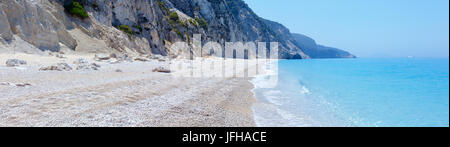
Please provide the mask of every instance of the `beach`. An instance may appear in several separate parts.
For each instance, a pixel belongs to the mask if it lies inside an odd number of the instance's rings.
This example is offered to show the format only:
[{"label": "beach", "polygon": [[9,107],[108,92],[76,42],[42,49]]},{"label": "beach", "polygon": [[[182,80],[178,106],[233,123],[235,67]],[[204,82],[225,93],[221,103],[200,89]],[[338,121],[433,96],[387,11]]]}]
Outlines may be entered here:
[{"label": "beach", "polygon": [[[158,67],[168,67],[170,63],[166,61],[152,60],[144,62],[139,61],[118,63],[94,61],[95,54],[88,54],[66,53],[60,58],[42,53],[43,54],[13,53],[0,53],[0,116],[0,126],[5,127],[27,126],[38,127],[248,127],[255,126],[252,109],[252,104],[256,102],[252,92],[253,85],[249,82],[250,78],[211,78],[205,77],[195,78],[175,77],[168,73],[156,72],[152,71]],[[97,70],[43,71],[40,68],[58,63],[66,63],[75,68],[74,62],[81,58],[85,59],[90,63],[95,63],[101,67]],[[7,67],[4,62],[13,58],[27,61],[27,64],[14,67]]]}]

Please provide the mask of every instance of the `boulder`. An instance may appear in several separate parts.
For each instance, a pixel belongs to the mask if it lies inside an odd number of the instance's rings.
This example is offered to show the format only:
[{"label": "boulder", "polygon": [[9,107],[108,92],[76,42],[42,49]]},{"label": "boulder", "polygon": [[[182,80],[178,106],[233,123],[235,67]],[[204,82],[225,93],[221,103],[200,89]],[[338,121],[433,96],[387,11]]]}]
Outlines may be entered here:
[{"label": "boulder", "polygon": [[71,66],[66,63],[57,63],[59,64],[49,66],[47,67],[43,67],[38,70],[45,71],[51,70],[62,71],[69,71],[73,69]]},{"label": "boulder", "polygon": [[16,83],[16,84],[9,82],[1,82],[0,85],[8,86],[12,86],[21,87],[31,86],[31,84],[27,83]]},{"label": "boulder", "polygon": [[117,58],[118,57],[117,54],[113,53],[111,53],[110,56],[110,58]]},{"label": "boulder", "polygon": [[76,64],[88,64],[88,61],[86,59],[81,58],[79,59],[78,59],[72,63]]},{"label": "boulder", "polygon": [[112,58],[109,56],[101,55],[97,55],[97,53],[94,58],[94,60],[98,61],[102,61],[109,60]]},{"label": "boulder", "polygon": [[8,82],[1,82],[0,85],[9,86],[15,86],[15,84]]},{"label": "boulder", "polygon": [[21,65],[26,65],[27,63],[26,61],[17,59],[8,59],[6,62],[6,66],[11,67],[13,67]]},{"label": "boulder", "polygon": [[72,70],[72,67],[66,63],[58,63],[57,65],[58,69],[60,69],[68,71]]},{"label": "boulder", "polygon": [[78,65],[76,68],[76,70],[83,70],[90,69],[88,65],[86,64],[80,64],[82,65]]},{"label": "boulder", "polygon": [[154,69],[151,71],[156,72],[167,73],[171,73],[171,70],[167,69],[166,69],[163,67],[159,67]]},{"label": "boulder", "polygon": [[32,86],[30,85],[32,84],[26,83],[19,83],[15,84],[15,86],[20,87]]},{"label": "boulder", "polygon": [[145,58],[139,57],[134,59],[136,61],[146,62],[150,60]]},{"label": "boulder", "polygon": [[90,64],[90,68],[93,70],[99,70],[99,69],[101,66],[95,63],[91,63],[93,64]]},{"label": "boulder", "polygon": [[84,64],[79,64],[76,69],[77,70],[99,70],[99,69],[101,66],[95,63],[90,64],[86,63]]},{"label": "boulder", "polygon": [[63,56],[63,54],[59,53],[55,55],[57,58],[65,58],[67,57]]},{"label": "boulder", "polygon": [[160,55],[152,55],[148,58],[159,61],[160,62],[164,62],[168,61],[168,58],[164,56]]},{"label": "boulder", "polygon": [[98,68],[102,67],[101,66],[95,63],[92,63],[90,66]]},{"label": "boulder", "polygon": [[128,54],[124,54],[119,56],[118,55],[117,60],[122,61],[124,61],[133,62],[133,58],[127,55]]}]

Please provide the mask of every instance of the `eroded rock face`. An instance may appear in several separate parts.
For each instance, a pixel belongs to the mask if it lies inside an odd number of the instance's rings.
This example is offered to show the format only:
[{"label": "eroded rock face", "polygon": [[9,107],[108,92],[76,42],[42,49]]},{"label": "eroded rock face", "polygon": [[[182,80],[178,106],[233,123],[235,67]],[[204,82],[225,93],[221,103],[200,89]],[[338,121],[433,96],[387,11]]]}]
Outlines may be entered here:
[{"label": "eroded rock face", "polygon": [[0,32],[0,39],[3,39],[5,41],[11,41],[13,38],[12,33],[11,31],[9,22],[5,13],[4,13],[2,8],[0,4],[0,29],[1,27]]},{"label": "eroded rock face", "polygon": [[[77,28],[81,30],[89,36],[103,40],[108,44],[111,50],[117,50],[125,52],[136,52],[144,54],[151,52],[147,38],[131,38],[120,31],[111,27],[111,23],[105,23],[106,21],[101,19],[105,16],[98,14],[98,15],[102,23],[94,19],[89,18],[84,20],[70,16],[64,9],[63,4],[64,0],[41,0],[37,1],[23,0],[2,0],[0,3],[0,27],[2,28],[0,31],[0,38],[7,41],[11,40],[13,35],[17,35],[22,39],[35,46],[43,51],[48,50],[56,52],[60,50],[60,42],[71,49],[75,50],[78,44],[83,42],[77,42],[69,31]],[[93,9],[88,6],[88,10]]]},{"label": "eroded rock face", "polygon": [[1,6],[8,19],[12,32],[28,42],[43,50],[59,51],[59,40],[58,36],[57,31],[60,26],[58,26],[57,20],[49,13],[44,9],[30,2],[33,1],[3,0]]},{"label": "eroded rock face", "polygon": [[[5,40],[10,40],[13,33],[42,50],[58,51],[61,43],[72,49],[76,50],[78,44],[83,44],[79,39],[75,40],[70,30],[79,29],[89,36],[101,40],[112,50],[123,52],[134,52],[138,54],[159,54],[173,58],[190,57],[186,55],[179,55],[192,53],[195,55],[210,54],[191,44],[184,51],[170,50],[170,46],[176,42],[193,42],[195,34],[200,34],[202,43],[213,41],[225,46],[225,42],[279,42],[280,58],[308,58],[292,39],[288,30],[282,25],[265,20],[259,17],[241,0],[119,0],[84,0],[80,2],[89,14],[89,18],[83,20],[69,15],[64,9],[64,4],[70,4],[74,0],[1,0],[0,5],[0,26],[6,26],[0,33],[1,37]],[[125,25],[132,29],[132,33],[125,33],[116,28],[121,25]],[[178,20],[172,20],[169,16],[175,12],[178,16]]]}]

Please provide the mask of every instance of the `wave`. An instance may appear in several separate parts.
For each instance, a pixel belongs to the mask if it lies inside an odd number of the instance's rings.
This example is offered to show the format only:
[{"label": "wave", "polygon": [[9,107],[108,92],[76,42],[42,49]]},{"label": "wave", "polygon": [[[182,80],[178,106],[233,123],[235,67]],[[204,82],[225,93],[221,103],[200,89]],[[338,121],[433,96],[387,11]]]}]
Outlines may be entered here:
[{"label": "wave", "polygon": [[[292,102],[292,98],[287,95],[285,95],[283,85],[276,85],[276,87],[266,88],[274,84],[267,81],[272,76],[278,76],[278,69],[269,68],[271,65],[266,65],[265,72],[266,73],[258,75],[251,81],[255,87],[252,91],[255,96],[259,101],[253,105],[254,120],[257,126],[264,127],[292,127],[313,126],[312,119],[307,117],[306,115],[299,115],[294,111],[283,107]],[[304,85],[300,90],[300,94],[309,94],[310,90]],[[272,62],[268,64],[278,64],[273,62]]]}]

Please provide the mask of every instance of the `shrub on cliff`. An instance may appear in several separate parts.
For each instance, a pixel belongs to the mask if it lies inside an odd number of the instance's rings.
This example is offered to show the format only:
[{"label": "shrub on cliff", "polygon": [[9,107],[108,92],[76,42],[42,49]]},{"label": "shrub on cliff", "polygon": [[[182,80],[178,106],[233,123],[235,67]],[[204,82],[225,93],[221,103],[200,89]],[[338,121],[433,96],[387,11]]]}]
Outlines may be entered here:
[{"label": "shrub on cliff", "polygon": [[133,26],[135,28],[139,30],[138,34],[139,33],[142,33],[143,29],[141,25],[139,24],[137,24]]},{"label": "shrub on cliff", "polygon": [[194,25],[197,26],[198,26],[198,23],[193,19],[189,19],[188,21],[189,23]]},{"label": "shrub on cliff", "polygon": [[167,14],[170,10],[166,7],[165,3],[160,0],[157,1],[159,2],[157,2],[160,8],[166,12]]},{"label": "shrub on cliff", "polygon": [[169,23],[174,24],[179,22],[179,17],[177,13],[175,12],[173,12],[169,14]]},{"label": "shrub on cliff", "polygon": [[88,15],[84,8],[81,4],[77,2],[74,2],[70,5],[68,5],[65,7],[66,9],[71,15],[79,17],[83,19],[88,17]]},{"label": "shrub on cliff", "polygon": [[178,29],[174,28],[171,30],[174,31],[180,38],[184,39],[184,36],[183,35]]},{"label": "shrub on cliff", "polygon": [[128,34],[129,35],[133,35],[133,32],[131,28],[127,25],[119,25],[117,28],[122,31]]},{"label": "shrub on cliff", "polygon": [[199,26],[203,28],[207,28],[208,24],[208,23],[205,19],[201,18],[195,18],[196,21]]}]

